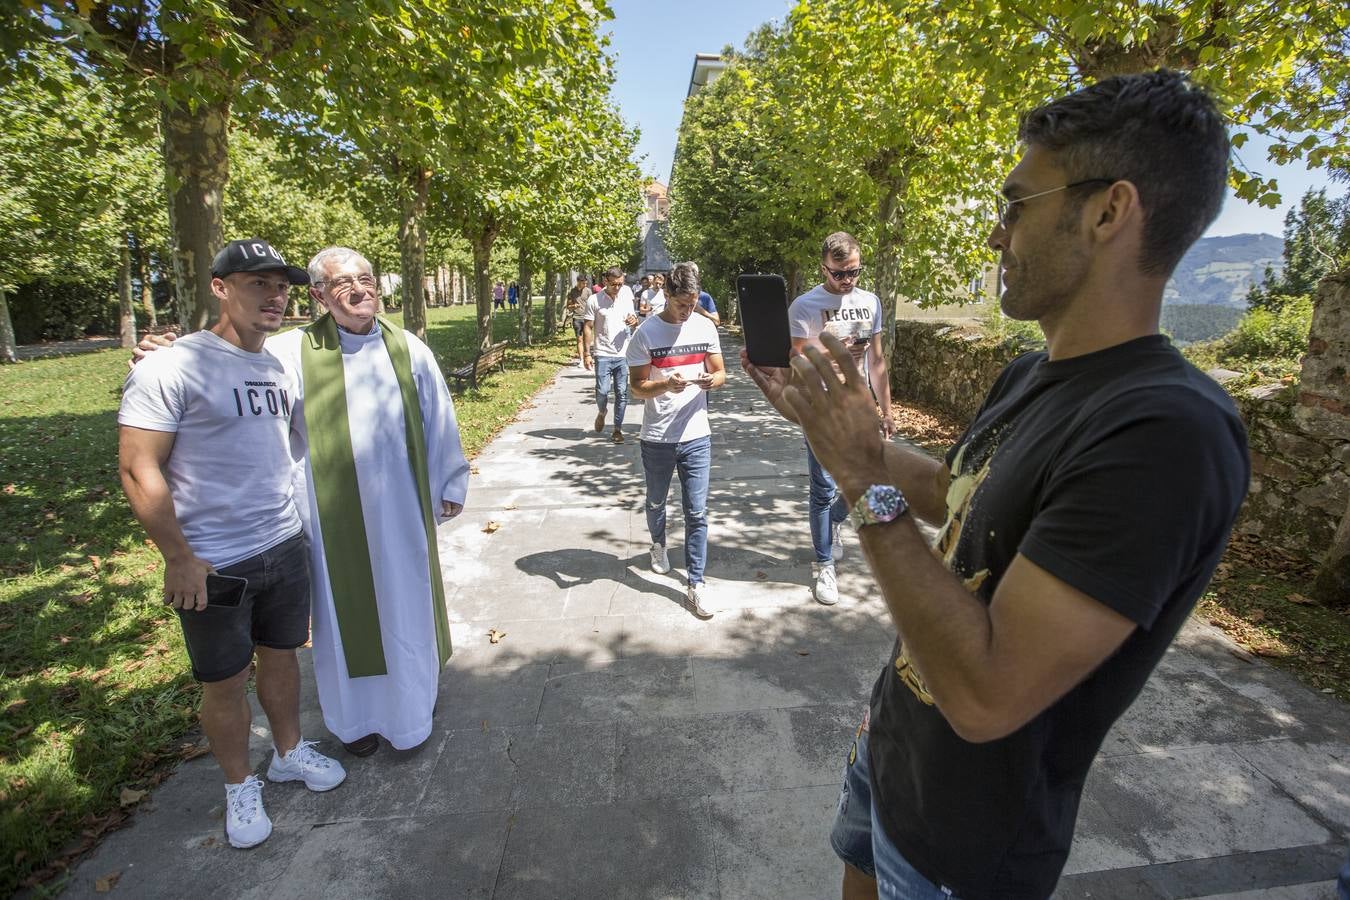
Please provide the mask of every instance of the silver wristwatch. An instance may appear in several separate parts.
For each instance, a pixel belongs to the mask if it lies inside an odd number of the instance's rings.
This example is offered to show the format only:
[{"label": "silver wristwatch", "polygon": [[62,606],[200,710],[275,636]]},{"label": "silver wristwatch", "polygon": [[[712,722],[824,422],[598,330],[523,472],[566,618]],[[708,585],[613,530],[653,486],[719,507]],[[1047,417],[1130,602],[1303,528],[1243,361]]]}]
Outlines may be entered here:
[{"label": "silver wristwatch", "polygon": [[872,484],[852,507],[849,516],[851,523],[857,528],[894,521],[906,512],[908,505],[901,491],[893,485],[881,484]]}]

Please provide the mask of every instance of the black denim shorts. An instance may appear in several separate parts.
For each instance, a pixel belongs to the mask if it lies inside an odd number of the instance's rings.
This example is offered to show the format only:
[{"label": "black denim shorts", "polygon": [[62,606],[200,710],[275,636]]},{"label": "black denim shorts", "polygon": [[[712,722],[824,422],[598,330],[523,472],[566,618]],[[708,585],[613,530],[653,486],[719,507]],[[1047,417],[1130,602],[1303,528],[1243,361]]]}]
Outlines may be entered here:
[{"label": "black denim shorts", "polygon": [[309,640],[310,580],[308,545],[302,534],[297,535],[250,558],[218,570],[220,574],[247,578],[248,586],[238,607],[208,605],[204,610],[177,610],[184,635],[194,678],[202,682],[223,681],[243,671],[251,661],[256,645],[282,650],[298,648]]}]

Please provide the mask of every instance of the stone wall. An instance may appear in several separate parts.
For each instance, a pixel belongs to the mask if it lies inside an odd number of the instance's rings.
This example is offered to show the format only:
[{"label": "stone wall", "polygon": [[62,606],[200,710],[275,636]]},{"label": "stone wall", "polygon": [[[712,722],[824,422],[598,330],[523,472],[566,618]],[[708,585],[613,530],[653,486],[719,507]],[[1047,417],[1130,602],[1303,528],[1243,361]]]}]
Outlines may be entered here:
[{"label": "stone wall", "polygon": [[[1235,399],[1248,430],[1252,457],[1252,483],[1237,528],[1243,533],[1259,535],[1277,545],[1321,562],[1333,545],[1333,538],[1350,502],[1350,312],[1348,279],[1324,281],[1323,291],[1340,293],[1320,297],[1300,386],[1270,385],[1252,388]],[[891,371],[893,395],[897,402],[914,401],[940,409],[964,424],[973,418],[988,389],[1004,366],[1030,347],[1016,340],[994,342],[977,325],[899,320]]]},{"label": "stone wall", "polygon": [[890,366],[892,393],[897,400],[909,400],[940,409],[963,423],[973,418],[990,386],[1004,367],[1027,348],[1014,341],[1000,343],[989,340],[978,326],[929,321],[898,320],[896,324],[896,338]]},{"label": "stone wall", "polygon": [[1239,532],[1263,537],[1282,547],[1319,561],[1325,555],[1350,499],[1350,438],[1337,438],[1310,427],[1297,415],[1299,396],[1292,387],[1276,384],[1251,388],[1235,399],[1248,431],[1252,469],[1251,487],[1236,528]]}]

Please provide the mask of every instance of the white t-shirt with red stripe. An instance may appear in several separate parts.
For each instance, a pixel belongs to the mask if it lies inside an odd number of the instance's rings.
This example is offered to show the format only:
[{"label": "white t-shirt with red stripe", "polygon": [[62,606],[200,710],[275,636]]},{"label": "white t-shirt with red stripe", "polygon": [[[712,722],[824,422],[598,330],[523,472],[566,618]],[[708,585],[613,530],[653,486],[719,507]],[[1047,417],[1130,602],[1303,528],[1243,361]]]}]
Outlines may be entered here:
[{"label": "white t-shirt with red stripe", "polygon": [[[694,314],[683,324],[672,324],[654,314],[641,323],[627,345],[626,360],[629,367],[651,365],[649,380],[664,379],[675,373],[691,381],[706,371],[707,356],[722,353],[717,329],[706,317]],[[707,391],[692,385],[677,393],[668,392],[645,401],[640,440],[661,443],[678,443],[710,435],[707,407]]]}]

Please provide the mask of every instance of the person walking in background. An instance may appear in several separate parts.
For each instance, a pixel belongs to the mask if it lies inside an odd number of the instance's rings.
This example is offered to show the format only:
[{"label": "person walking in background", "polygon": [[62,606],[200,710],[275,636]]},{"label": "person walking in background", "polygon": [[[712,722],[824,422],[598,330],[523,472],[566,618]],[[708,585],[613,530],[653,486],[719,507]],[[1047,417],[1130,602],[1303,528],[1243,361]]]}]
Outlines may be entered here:
[{"label": "person walking in background", "polygon": [[518,284],[516,282],[512,282],[508,289],[507,295],[509,307],[513,310],[517,309],[519,290]]},{"label": "person walking in background", "polygon": [[584,319],[584,343],[590,347],[595,369],[597,413],[593,427],[597,433],[604,431],[607,415],[608,395],[612,389],[615,397],[614,424],[611,440],[621,445],[624,441],[622,430],[628,399],[628,382],[625,353],[631,330],[639,324],[631,291],[624,283],[624,274],[621,268],[613,267],[605,272],[605,290],[592,296],[588,302]]},{"label": "person walking in background", "polygon": [[[720,317],[714,300],[710,294],[705,291],[701,290],[698,296],[698,304],[693,312],[710,320],[715,327],[720,325]],[[689,265],[693,266],[695,275],[701,277],[696,263],[689,262]]]},{"label": "person walking in background", "polygon": [[589,293],[586,275],[578,275],[575,284],[567,294],[565,308],[573,327],[576,338],[577,354],[575,365],[590,371],[592,365],[590,350],[585,341],[585,319]]},{"label": "person walking in background", "polygon": [[[820,269],[824,282],[793,301],[788,310],[793,356],[800,354],[807,345],[819,346],[819,335],[828,332],[846,343],[854,363],[869,384],[880,409],[879,427],[887,439],[895,432],[891,415],[889,377],[881,339],[883,320],[881,303],[877,295],[856,286],[862,268],[860,246],[853,236],[842,231],[829,235],[823,243]],[[822,605],[834,605],[839,599],[834,561],[842,554],[841,529],[849,510],[831,475],[821,466],[808,441],[806,447],[809,478],[809,526],[815,558],[813,595]]]},{"label": "person walking in background", "polygon": [[492,290],[493,304],[493,309],[504,309],[504,304],[506,292],[504,283],[497,281],[494,285]]},{"label": "person walking in background", "polygon": [[641,437],[642,462],[646,487],[646,516],[651,540],[651,569],[659,575],[672,570],[666,548],[666,502],[672,476],[679,471],[684,519],[688,608],[702,620],[713,616],[703,595],[708,526],[707,507],[711,458],[711,431],[708,416],[708,392],[724,385],[726,376],[717,328],[705,318],[693,314],[699,293],[698,269],[691,263],[678,263],[672,270],[667,301],[661,312],[648,318],[636,330],[625,351],[632,395],[645,401]]}]

